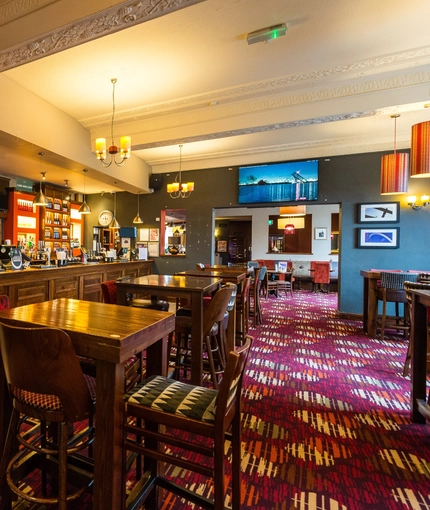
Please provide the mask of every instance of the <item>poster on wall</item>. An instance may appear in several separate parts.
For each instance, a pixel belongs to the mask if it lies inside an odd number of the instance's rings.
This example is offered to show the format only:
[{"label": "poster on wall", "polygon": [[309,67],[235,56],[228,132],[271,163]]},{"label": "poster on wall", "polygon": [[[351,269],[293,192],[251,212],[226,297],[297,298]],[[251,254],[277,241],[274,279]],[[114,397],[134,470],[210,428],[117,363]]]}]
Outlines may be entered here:
[{"label": "poster on wall", "polygon": [[149,228],[142,228],[140,229],[139,230],[139,241],[144,242],[150,241],[149,240]]},{"label": "poster on wall", "polygon": [[149,229],[149,241],[154,242],[158,242],[159,240],[159,229],[157,228],[153,228]]},{"label": "poster on wall", "polygon": [[217,252],[227,252],[227,241],[218,241],[217,244]]}]

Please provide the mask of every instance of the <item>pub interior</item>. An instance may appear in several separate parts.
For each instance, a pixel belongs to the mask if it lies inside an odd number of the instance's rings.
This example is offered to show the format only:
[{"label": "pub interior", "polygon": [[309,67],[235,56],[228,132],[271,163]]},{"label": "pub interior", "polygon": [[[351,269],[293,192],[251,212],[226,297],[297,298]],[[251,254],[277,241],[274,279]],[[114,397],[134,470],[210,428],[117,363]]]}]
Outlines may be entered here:
[{"label": "pub interior", "polygon": [[[275,292],[278,304],[306,292],[315,297],[314,262],[330,262],[329,282],[317,286],[335,298],[336,318],[359,323],[367,337],[378,338],[382,304],[378,299],[381,271],[408,273],[416,284],[430,269],[427,245],[430,238],[430,132],[429,105],[430,47],[426,39],[429,5],[423,0],[410,3],[365,0],[317,7],[310,2],[252,1],[194,0],[161,3],[154,11],[144,2],[76,1],[72,9],[65,0],[45,1],[36,8],[14,2],[0,7],[0,90],[3,96],[0,119],[0,294],[6,302],[0,321],[22,329],[32,325],[65,329],[78,356],[92,360],[88,374],[96,380],[97,417],[108,425],[95,430],[93,469],[95,485],[90,507],[119,509],[125,500],[126,449],[137,451],[136,444],[123,444],[124,425],[122,421],[124,385],[146,363],[147,375],[161,376],[165,385],[187,373],[172,369],[173,354],[185,335],[191,385],[226,389],[216,383],[211,347],[217,337],[210,331],[216,321],[223,353],[223,371],[231,379],[247,382],[245,362],[252,363],[261,325],[240,302],[262,300],[261,318],[276,301],[254,282],[244,296],[245,282],[254,276],[247,263],[256,261],[277,276],[280,261],[293,271],[292,294]],[[412,315],[405,300],[402,309],[415,326],[415,342],[411,343],[411,421],[425,425],[426,375],[425,361],[427,289],[411,290]],[[290,194],[252,200],[241,197],[241,175],[251,166],[250,187],[272,187],[270,181],[278,170]],[[235,285],[236,302],[221,311],[229,321],[214,320],[207,331],[208,302],[214,299],[221,284]],[[228,508],[246,507],[237,485],[241,469],[233,459]],[[237,398],[223,425],[240,443],[240,406]],[[10,409],[3,371],[1,404],[6,411],[0,427],[1,452],[5,443]],[[223,478],[219,465],[214,480],[215,508],[222,508]],[[311,162],[317,169],[315,184],[305,181],[303,164]],[[112,304],[103,296],[102,283],[115,282]],[[122,325],[111,332],[102,319],[93,324],[91,313]],[[295,208],[306,207],[292,233],[287,227],[295,222]],[[11,505],[10,494],[3,483],[0,500]],[[147,423],[167,418],[145,413]],[[208,384],[204,377],[207,357],[211,372]],[[142,406],[133,394],[128,408]],[[9,333],[4,327],[2,349]]]}]

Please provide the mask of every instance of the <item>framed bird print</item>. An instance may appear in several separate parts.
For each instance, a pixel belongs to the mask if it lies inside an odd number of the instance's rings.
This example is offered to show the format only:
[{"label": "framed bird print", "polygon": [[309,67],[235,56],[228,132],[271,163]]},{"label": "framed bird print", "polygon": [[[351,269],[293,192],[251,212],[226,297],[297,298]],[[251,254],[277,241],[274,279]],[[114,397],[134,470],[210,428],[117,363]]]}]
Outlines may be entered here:
[{"label": "framed bird print", "polygon": [[384,202],[382,203],[366,203],[358,204],[358,217],[357,219],[358,223],[398,223],[399,221],[400,202]]}]

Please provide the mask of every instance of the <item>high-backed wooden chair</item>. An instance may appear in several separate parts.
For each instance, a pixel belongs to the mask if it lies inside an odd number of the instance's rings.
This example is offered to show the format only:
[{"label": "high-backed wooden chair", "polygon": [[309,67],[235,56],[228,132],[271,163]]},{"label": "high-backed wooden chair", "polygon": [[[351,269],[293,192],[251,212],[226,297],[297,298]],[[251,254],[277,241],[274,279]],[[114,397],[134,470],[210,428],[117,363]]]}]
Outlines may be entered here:
[{"label": "high-backed wooden chair", "polygon": [[[141,481],[147,481],[145,485],[137,483],[135,491],[128,495],[127,508],[139,508],[148,497],[153,497],[146,508],[157,508],[156,495],[156,486],[171,491],[199,506],[216,510],[224,510],[225,490],[225,465],[227,457],[226,441],[231,444],[232,464],[232,494],[231,509],[240,510],[241,434],[241,391],[246,362],[252,341],[252,337],[247,337],[243,346],[229,353],[225,373],[218,390],[205,387],[189,385],[159,376],[150,379],[126,395],[125,449],[142,455],[147,463],[147,471]],[[160,468],[160,464],[169,464],[213,478],[214,493],[212,501],[203,498],[193,491],[174,483],[163,477],[164,470]],[[197,453],[195,462],[187,459],[186,452]],[[201,437],[210,439],[209,443]]]},{"label": "high-backed wooden chair", "polygon": [[293,297],[293,280],[294,282],[293,273],[293,268],[285,273],[281,273],[279,274],[279,278],[277,281],[277,288],[278,296],[280,292],[284,291],[286,296],[289,291],[291,297]]},{"label": "high-backed wooden chair", "polygon": [[240,344],[242,344],[248,332],[249,328],[249,296],[252,279],[248,277],[245,282],[242,292],[238,293],[236,297],[236,315],[237,319],[236,326],[236,337]]},{"label": "high-backed wooden chair", "polygon": [[317,289],[317,286],[323,289],[322,285],[327,285],[327,293],[329,292],[330,276],[330,262],[328,261],[325,262],[323,261],[320,262],[315,260],[314,265],[313,287],[314,293]]},{"label": "high-backed wooden chair", "polygon": [[[407,304],[409,311],[409,317],[411,317],[412,305],[412,296],[411,291],[415,289],[420,290],[430,290],[430,282],[420,282],[404,281],[404,287],[406,295]],[[405,360],[403,372],[403,376],[405,377],[409,374],[411,358],[413,346],[413,335],[410,335],[409,338],[408,348]],[[427,333],[427,362],[429,369],[430,359],[430,328],[428,328]],[[430,326],[430,308],[428,314],[428,323]]]},{"label": "high-backed wooden chair", "polygon": [[[382,301],[382,314],[378,320],[380,327],[380,331],[381,339],[384,339],[386,328],[404,331],[407,338],[410,330],[410,325],[409,310],[407,304],[407,299],[404,285],[406,281],[412,282],[416,282],[418,278],[418,274],[411,273],[389,272],[381,272],[381,283],[377,290],[377,295],[378,301]],[[387,315],[387,303],[395,303],[395,315]],[[404,306],[403,314],[400,314],[400,303]]]},{"label": "high-backed wooden chair", "polygon": [[[224,317],[230,302],[233,291],[233,286],[224,286],[216,292],[208,305],[204,308],[203,315],[203,327],[204,349],[203,372],[209,374],[214,388],[218,389],[219,380],[223,375],[225,368],[225,348],[223,344],[224,338],[222,332]],[[180,316],[181,308],[177,312],[175,334],[177,333],[176,358],[176,373],[175,377],[179,379],[181,370],[188,372],[190,368],[191,347],[191,318],[188,314],[184,316]]]},{"label": "high-backed wooden chair", "polygon": [[[58,504],[58,509],[63,510],[67,509],[67,502],[79,497],[91,484],[91,477],[88,472],[87,483],[78,489],[75,481],[77,470],[68,481],[68,455],[75,453],[89,446],[93,438],[92,418],[95,411],[95,379],[88,376],[84,376],[70,338],[64,331],[53,328],[30,328],[16,327],[0,323],[0,347],[7,384],[13,407],[6,441],[0,467],[0,478],[2,502],[1,507],[6,509],[10,502],[10,489],[20,498],[34,503],[47,504]],[[34,453],[45,458],[41,463],[42,494],[35,494],[23,487],[20,481],[25,474],[26,466],[31,471],[35,469]],[[79,433],[69,437],[70,428],[74,423],[89,419],[90,425],[85,434]],[[28,417],[39,423],[40,431],[30,439],[26,433],[27,429],[24,425]],[[47,494],[47,471],[54,473],[55,483],[51,484],[52,488],[57,490],[57,494]],[[54,425],[58,426],[57,437],[52,431]],[[68,484],[72,484],[74,489],[67,489]],[[38,483],[37,477],[31,475],[34,480]],[[18,442],[23,446],[18,450]]]}]

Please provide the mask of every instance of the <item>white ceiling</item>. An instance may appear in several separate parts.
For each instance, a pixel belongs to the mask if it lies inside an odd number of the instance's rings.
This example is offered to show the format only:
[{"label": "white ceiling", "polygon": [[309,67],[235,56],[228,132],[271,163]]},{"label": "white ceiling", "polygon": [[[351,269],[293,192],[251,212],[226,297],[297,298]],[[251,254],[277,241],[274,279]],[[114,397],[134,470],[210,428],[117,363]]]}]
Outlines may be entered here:
[{"label": "white ceiling", "polygon": [[[178,0],[175,4],[182,8],[174,13],[169,0],[157,2],[156,19],[149,9],[153,2],[142,2],[147,8],[143,16],[137,10],[141,2],[94,1],[75,0],[72,9],[63,8],[67,0],[39,0],[39,10],[33,12],[26,1],[27,12],[10,13],[4,24],[0,2],[0,63],[5,75],[77,120],[91,132],[92,150],[97,136],[109,138],[112,107],[112,76],[117,78],[115,136],[132,135],[132,156],[148,162],[154,173],[178,171],[179,143],[184,143],[182,170],[198,169],[393,149],[394,127],[392,113],[402,114],[397,121],[397,149],[410,147],[410,125],[430,119],[430,111],[423,106],[430,101],[430,40],[428,29],[430,2],[426,0],[317,0]],[[17,68],[13,52],[30,46],[26,38],[34,42],[56,40],[54,53],[34,61],[34,53]],[[287,35],[268,43],[247,44],[246,36],[250,32],[282,23],[287,25]],[[13,149],[14,173],[38,180],[41,166],[27,163],[20,171],[19,157]],[[59,24],[69,27],[85,27],[85,43],[72,47]],[[97,27],[118,15],[121,19],[117,32],[101,37]],[[49,181],[63,184],[65,178],[76,179],[76,174],[64,168],[51,173]],[[86,192],[97,192],[108,187],[88,180]],[[7,171],[0,159],[0,172],[6,175]],[[37,20],[44,20],[36,34]],[[31,26],[28,32],[19,29],[26,25]],[[141,18],[133,25],[133,16]],[[106,7],[108,12],[95,12]]]}]

